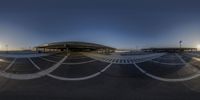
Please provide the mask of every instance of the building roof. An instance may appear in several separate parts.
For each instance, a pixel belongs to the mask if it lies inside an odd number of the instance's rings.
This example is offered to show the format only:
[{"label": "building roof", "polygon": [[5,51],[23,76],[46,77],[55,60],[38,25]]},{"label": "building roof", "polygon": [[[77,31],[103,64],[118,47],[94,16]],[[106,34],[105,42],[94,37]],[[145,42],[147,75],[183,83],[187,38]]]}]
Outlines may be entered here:
[{"label": "building roof", "polygon": [[44,44],[36,47],[37,48],[49,48],[54,49],[59,48],[57,49],[62,48],[67,48],[65,47],[72,48],[95,48],[93,49],[104,48],[115,49],[115,48],[99,44],[93,43],[84,42],[76,41],[67,41],[63,42],[56,42]]}]

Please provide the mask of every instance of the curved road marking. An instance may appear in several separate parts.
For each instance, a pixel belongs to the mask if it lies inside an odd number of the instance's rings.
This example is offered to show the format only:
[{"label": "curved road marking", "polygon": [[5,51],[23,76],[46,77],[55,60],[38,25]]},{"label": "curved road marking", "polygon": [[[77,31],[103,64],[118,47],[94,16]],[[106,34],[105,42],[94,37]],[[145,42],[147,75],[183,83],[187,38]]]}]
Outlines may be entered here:
[{"label": "curved road marking", "polygon": [[[83,62],[71,63],[63,63],[61,64],[70,65],[74,65],[83,64],[90,63],[95,61],[97,60],[88,60],[90,61]],[[40,57],[42,59],[49,62],[57,63],[57,61],[46,59],[48,58],[44,58]]]},{"label": "curved road marking", "polygon": [[189,55],[184,55],[185,57],[193,59],[198,62],[200,61],[200,58],[191,56]]},{"label": "curved road marking", "polygon": [[194,60],[196,61],[194,62],[199,62],[200,60],[200,58],[196,57],[193,57],[189,55],[184,55],[185,57],[190,58]]},{"label": "curved road marking", "polygon": [[48,74],[48,76],[59,80],[66,81],[77,81],[86,80],[96,77],[105,71],[109,68],[111,67],[112,63],[110,63],[110,64],[105,67],[105,68],[98,72],[94,74],[88,76],[76,78],[70,78],[62,77],[50,74]]},{"label": "curved road marking", "polygon": [[[154,75],[146,72],[146,71],[141,68],[135,63],[134,62],[135,67],[139,70],[144,74],[151,78],[161,81],[170,82],[178,82],[187,81],[195,78],[200,77],[200,72],[199,72],[196,74],[195,75],[183,78],[173,79],[168,78],[164,78],[157,76]],[[187,63],[181,58],[183,57],[181,57],[177,54],[176,54],[179,59],[184,63]]]},{"label": "curved road marking", "polygon": [[[21,75],[17,74],[7,73],[3,71],[0,71],[0,75],[4,77],[12,79],[25,80],[39,78],[43,76],[47,75],[53,78],[61,80],[69,80],[74,81],[85,80],[93,78],[99,75],[103,72],[107,70],[107,69],[111,67],[112,63],[111,63],[99,72],[96,73],[85,77],[75,78],[69,78],[61,77],[49,74],[52,72],[56,69],[66,60],[68,56],[65,56],[64,58],[57,63],[51,67],[47,69],[36,73],[30,74],[19,74]],[[196,74],[195,75],[183,78],[176,79],[164,78],[148,73],[137,65],[136,63],[133,63],[137,69],[141,71],[143,73],[151,78],[161,81],[170,82],[177,82],[186,81],[196,78],[200,76],[200,72],[199,72]],[[11,67],[14,63],[16,59],[12,61],[12,62],[7,68]],[[36,64],[32,61],[31,60],[31,59],[30,58],[31,63],[33,63],[34,66],[39,69],[38,65],[37,67]],[[148,58],[147,60],[149,60]]]},{"label": "curved road marking", "polygon": [[197,60],[195,61],[200,61],[200,58],[192,57],[192,59]]},{"label": "curved road marking", "polygon": [[46,58],[40,57],[38,58],[41,58],[43,60],[54,63],[57,63],[59,61],[50,60]]},{"label": "curved road marking", "polygon": [[58,56],[60,57],[52,55],[50,56],[48,57],[50,57],[58,59],[65,57],[63,56]]},{"label": "curved road marking", "polygon": [[91,60],[89,61],[83,62],[71,63],[61,63],[64,64],[69,65],[73,65],[84,64],[94,62],[98,60]]},{"label": "curved road marking", "polygon": [[151,57],[153,58],[144,59],[143,61],[143,59],[139,61],[135,61],[135,63],[141,63],[152,60],[157,58],[159,57]]},{"label": "curved road marking", "polygon": [[135,63],[134,62],[135,67],[139,70],[144,74],[153,79],[160,80],[158,81],[171,82],[179,82],[191,80],[195,78],[200,77],[200,72],[199,72],[196,74],[192,76],[181,78],[175,78],[173,79],[169,78],[165,78],[154,75],[147,72],[141,68]]},{"label": "curved road marking", "polygon": [[77,58],[68,58],[71,59],[80,59],[89,58],[87,57],[81,56],[83,57]]},{"label": "curved road marking", "polygon": [[161,62],[154,60],[149,60],[152,62],[160,64],[169,65],[175,66],[178,65],[186,65],[183,63],[167,63]]},{"label": "curved road marking", "polygon": [[165,58],[161,56],[161,57],[158,58],[161,59],[166,60],[171,59],[177,59],[177,57],[167,57]]},{"label": "curved road marking", "polygon": [[22,55],[16,54],[0,54],[0,57],[13,58],[25,58],[34,57],[38,57],[47,56],[51,54],[47,54],[43,53],[44,54],[20,54]]},{"label": "curved road marking", "polygon": [[[103,69],[101,71],[91,75],[83,77],[77,78],[70,78],[62,77],[54,75],[48,73],[47,76],[51,77],[55,79],[66,81],[78,81],[90,79],[95,77],[99,75],[103,72],[107,70],[112,64],[111,62],[109,65],[108,65]],[[37,64],[35,64],[30,58],[31,63],[38,69],[40,70],[40,69]],[[95,59],[95,61],[96,61],[96,60]]]},{"label": "curved road marking", "polygon": [[[164,55],[166,54],[161,54],[159,55],[154,55],[150,57],[139,58],[135,58],[131,57],[126,59],[120,59],[111,57],[113,58],[111,58],[107,57],[109,58],[105,57],[97,57],[90,55],[91,56],[88,55],[84,55],[89,57],[95,59],[99,61],[110,63],[119,64],[133,64],[131,63],[135,62],[138,63],[145,62],[159,57]],[[114,60],[118,59],[119,61],[122,60],[127,60],[125,61],[130,60],[128,61],[132,60],[134,62],[130,62],[129,63],[127,62],[115,62],[117,61],[114,62],[111,60],[112,61],[106,60],[105,59],[116,59]]]},{"label": "curved road marking", "polygon": [[52,72],[56,69],[66,60],[68,56],[65,56],[64,58],[57,63],[51,67],[42,71],[36,73],[30,74],[18,74],[8,73],[1,71],[0,72],[0,76],[1,76],[12,79],[22,80],[26,80],[39,78],[43,76],[47,75],[47,74]]}]

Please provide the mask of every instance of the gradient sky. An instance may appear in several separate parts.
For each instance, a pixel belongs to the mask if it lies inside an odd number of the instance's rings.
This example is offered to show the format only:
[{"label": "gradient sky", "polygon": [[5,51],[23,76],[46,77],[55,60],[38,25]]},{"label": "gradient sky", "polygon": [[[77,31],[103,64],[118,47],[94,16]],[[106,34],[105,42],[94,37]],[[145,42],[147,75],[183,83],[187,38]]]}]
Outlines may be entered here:
[{"label": "gradient sky", "polygon": [[200,3],[198,0],[194,1],[190,0],[142,0],[94,0],[47,0],[0,0],[0,43],[5,50],[5,44],[8,44],[10,49],[16,49],[32,47],[45,43],[57,41],[78,41],[93,42],[115,47],[118,48],[135,48],[137,45],[139,48],[156,47],[178,47],[178,40],[183,40],[183,46],[188,47],[196,47],[197,44],[200,44]]}]

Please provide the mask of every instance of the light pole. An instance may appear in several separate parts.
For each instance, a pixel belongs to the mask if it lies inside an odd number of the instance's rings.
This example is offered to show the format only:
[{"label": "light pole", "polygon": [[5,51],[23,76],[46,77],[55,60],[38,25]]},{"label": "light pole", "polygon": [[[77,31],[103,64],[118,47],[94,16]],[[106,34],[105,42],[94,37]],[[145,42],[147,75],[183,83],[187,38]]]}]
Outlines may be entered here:
[{"label": "light pole", "polygon": [[184,42],[180,40],[179,43],[181,49],[182,47],[182,42]]},{"label": "light pole", "polygon": [[6,44],[6,53],[8,53],[8,44]]},{"label": "light pole", "polygon": [[68,55],[68,49],[67,44],[64,44],[65,50],[67,53]]}]

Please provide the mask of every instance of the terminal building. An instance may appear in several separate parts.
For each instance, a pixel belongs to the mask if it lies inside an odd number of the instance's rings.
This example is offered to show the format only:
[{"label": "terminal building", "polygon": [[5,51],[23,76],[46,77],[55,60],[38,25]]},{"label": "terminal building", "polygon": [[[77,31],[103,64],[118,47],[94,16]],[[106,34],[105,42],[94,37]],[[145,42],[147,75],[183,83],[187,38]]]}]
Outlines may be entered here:
[{"label": "terminal building", "polygon": [[197,48],[145,48],[147,49],[142,49],[142,51],[147,52],[168,52],[171,53],[169,52],[173,53],[184,52],[196,52],[197,50]]},{"label": "terminal building", "polygon": [[66,52],[70,51],[77,52],[75,51],[80,52],[85,52],[94,51],[100,53],[110,53],[115,52],[116,49],[112,47],[107,46],[94,43],[81,42],[73,41],[68,41],[64,42],[57,42],[45,44],[35,47],[35,50],[38,52],[59,52],[66,51]]}]

